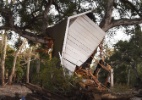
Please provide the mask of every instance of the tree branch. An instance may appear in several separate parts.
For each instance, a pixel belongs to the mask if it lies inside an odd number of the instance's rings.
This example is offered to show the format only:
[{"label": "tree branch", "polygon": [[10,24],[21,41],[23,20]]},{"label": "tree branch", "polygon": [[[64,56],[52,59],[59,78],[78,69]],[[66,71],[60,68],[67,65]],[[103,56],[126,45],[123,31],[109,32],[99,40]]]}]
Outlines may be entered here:
[{"label": "tree branch", "polygon": [[32,32],[25,31],[19,27],[16,26],[12,28],[12,27],[1,26],[0,29],[1,30],[11,30],[15,32],[21,36],[27,39],[37,43],[41,43],[45,44],[49,42],[48,41],[47,37],[39,36],[41,35],[36,35],[36,33],[32,33]]},{"label": "tree branch", "polygon": [[48,0],[48,2],[45,0],[42,1],[45,2],[45,7],[44,5],[45,9],[45,10],[43,14],[43,19],[42,32],[44,35],[46,32],[46,31],[48,23],[48,15],[49,9],[53,1],[52,0]]},{"label": "tree branch", "polygon": [[13,15],[12,11],[8,8],[4,8],[6,9],[0,9],[0,12],[2,16],[5,20],[5,24],[4,22],[5,26],[12,27],[14,26],[14,19],[12,15]]},{"label": "tree branch", "polygon": [[134,19],[123,19],[115,20],[109,25],[109,29],[110,28],[121,25],[126,26],[126,25],[130,25],[141,24],[142,22],[142,18],[136,18]]},{"label": "tree branch", "polygon": [[105,28],[107,24],[108,26],[111,21],[112,12],[113,10],[114,0],[107,0],[108,2],[106,8],[106,12],[104,17],[101,23],[100,22],[100,26],[103,30],[104,26]]},{"label": "tree branch", "polygon": [[21,29],[18,27],[14,27],[16,28],[11,29],[20,35],[21,36],[27,39],[37,43],[41,43],[45,44],[49,42],[48,41],[46,37],[44,37],[36,35],[36,33],[29,32]]}]

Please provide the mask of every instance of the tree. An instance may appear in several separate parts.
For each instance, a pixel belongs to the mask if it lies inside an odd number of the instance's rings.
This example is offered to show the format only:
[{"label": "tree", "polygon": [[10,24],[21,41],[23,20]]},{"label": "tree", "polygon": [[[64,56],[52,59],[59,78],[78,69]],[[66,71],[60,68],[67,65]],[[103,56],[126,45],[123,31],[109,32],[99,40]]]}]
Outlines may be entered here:
[{"label": "tree", "polygon": [[29,48],[28,52],[29,50],[28,55],[27,64],[27,68],[26,79],[26,83],[29,83],[29,80],[30,68],[31,57],[32,55],[31,56],[32,48],[33,47]]},{"label": "tree", "polygon": [[[82,12],[95,8],[95,10],[94,14],[91,14],[92,17],[94,21],[98,22],[100,27],[106,32],[111,29],[115,27],[117,28],[120,26],[126,26],[130,25],[141,24],[142,22],[142,14],[141,9],[142,11],[142,5],[141,7],[142,2],[139,0],[132,1],[126,0],[94,0],[96,1],[90,0],[40,0],[24,0],[18,1],[20,0],[9,1],[1,0],[0,3],[0,9],[1,21],[0,30],[9,30],[14,31],[18,34],[30,40],[36,42],[45,43],[49,42],[45,39],[46,34],[48,31],[47,27],[52,24],[64,19],[68,16],[72,15],[74,12],[78,13]],[[55,6],[57,13],[58,14],[53,14],[52,11]],[[83,7],[85,6],[86,3],[87,7]]]},{"label": "tree", "polygon": [[[120,80],[118,81],[120,82],[126,83],[126,80],[127,82],[128,83],[130,83],[130,69],[134,71],[136,79],[135,79],[132,81],[136,80],[136,84],[137,83],[140,85],[142,81],[141,82],[140,74],[138,72],[138,67],[140,67],[142,63],[141,64],[142,56],[142,52],[141,54],[142,48],[142,43],[141,45],[142,39],[142,33],[141,28],[137,25],[135,29],[132,34],[133,34],[130,40],[128,41],[120,41],[116,44],[115,45],[114,54],[110,57],[110,61],[114,63],[116,73],[117,76],[117,71],[118,73],[119,71],[118,76],[124,75],[123,76],[122,78],[119,77]],[[116,79],[118,79],[117,77]],[[129,79],[127,80],[125,79]],[[127,74],[129,75],[126,75]]]},{"label": "tree", "polygon": [[4,77],[5,73],[5,62],[6,56],[7,42],[7,33],[5,33],[3,34],[3,38],[2,49],[3,47],[2,51],[1,56],[2,54],[1,59],[1,81],[3,87],[5,84],[5,75]]},{"label": "tree", "polygon": [[16,63],[19,52],[20,52],[25,44],[26,41],[24,40],[20,42],[22,43],[19,45],[18,44],[18,48],[15,53],[14,56],[13,64],[10,76],[9,77],[9,84],[12,84],[12,80],[15,73]]}]

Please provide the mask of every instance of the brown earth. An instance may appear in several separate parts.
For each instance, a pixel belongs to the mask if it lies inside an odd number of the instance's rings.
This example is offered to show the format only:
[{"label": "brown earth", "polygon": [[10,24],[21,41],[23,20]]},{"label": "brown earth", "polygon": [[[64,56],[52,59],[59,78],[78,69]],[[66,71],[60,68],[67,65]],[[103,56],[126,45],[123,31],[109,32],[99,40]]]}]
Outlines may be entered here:
[{"label": "brown earth", "polygon": [[[4,87],[0,87],[0,100],[20,100],[23,96],[25,99],[26,100],[53,100],[49,98],[48,98],[41,94],[33,92],[28,88],[26,86],[17,84],[13,84],[15,85],[7,85]],[[83,99],[86,100],[142,100],[142,90],[137,90],[139,91],[135,91],[130,93],[125,94],[119,93],[120,94],[107,93],[99,95],[98,94],[94,94],[95,98],[96,99]],[[54,100],[58,100],[57,97],[56,99],[52,99]],[[74,100],[78,100],[76,99],[71,99]],[[70,99],[65,99],[68,100]],[[53,96],[55,96],[54,94]],[[61,100],[60,98],[59,100]]]}]

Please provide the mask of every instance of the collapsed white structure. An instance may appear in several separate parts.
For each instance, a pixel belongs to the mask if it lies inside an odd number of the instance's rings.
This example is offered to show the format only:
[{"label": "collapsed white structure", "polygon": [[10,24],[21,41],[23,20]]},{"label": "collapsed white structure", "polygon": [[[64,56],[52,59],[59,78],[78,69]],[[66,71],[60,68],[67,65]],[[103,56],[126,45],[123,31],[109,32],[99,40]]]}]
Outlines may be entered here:
[{"label": "collapsed white structure", "polygon": [[[58,24],[56,28],[56,25],[53,30],[53,28],[49,28],[47,31],[52,34],[48,34],[54,39],[55,38],[56,38],[55,43],[54,49],[55,49],[53,53],[56,55],[57,55],[57,52],[60,52],[61,56],[60,57],[62,66],[66,68],[72,72],[75,70],[76,66],[81,66],[91,55],[96,49],[104,37],[105,36],[105,32],[97,25],[91,20],[87,14],[91,13],[91,11],[86,12],[68,17],[64,22]],[[53,34],[54,32],[56,35]]]}]

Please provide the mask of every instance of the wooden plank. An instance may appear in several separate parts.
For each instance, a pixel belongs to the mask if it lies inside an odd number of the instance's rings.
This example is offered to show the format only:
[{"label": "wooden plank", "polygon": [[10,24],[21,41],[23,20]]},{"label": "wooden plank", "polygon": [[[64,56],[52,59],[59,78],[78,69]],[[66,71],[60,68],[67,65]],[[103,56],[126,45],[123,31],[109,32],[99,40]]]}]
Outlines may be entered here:
[{"label": "wooden plank", "polygon": [[[65,48],[67,48],[65,53],[70,55],[71,56],[73,57],[71,58],[76,58],[78,62],[80,59],[83,63],[88,57],[88,55],[84,55],[83,53],[79,51],[75,48],[74,48],[71,46],[67,45],[67,47]],[[75,61],[74,63],[76,63]]]},{"label": "wooden plank", "polygon": [[[70,71],[74,71],[77,64],[78,66],[82,65],[94,51],[100,43],[102,40],[105,34],[96,24],[85,15],[81,15],[83,16],[78,16],[78,18],[69,26],[68,24],[66,31],[66,36],[65,36],[63,48],[62,55],[63,66],[70,70]],[[68,22],[70,20],[69,18]],[[68,23],[69,25],[69,22]]]},{"label": "wooden plank", "polygon": [[[86,15],[82,16],[86,21],[88,21],[88,23],[90,23],[99,32],[99,36],[101,36],[102,39],[105,36],[106,33],[97,25],[92,20],[89,20],[90,18],[87,16]],[[88,20],[89,20],[89,21]]]},{"label": "wooden plank", "polygon": [[69,19],[75,18],[86,14],[92,12],[92,10],[88,10],[90,11],[87,11],[83,13],[77,14],[69,17]]},{"label": "wooden plank", "polygon": [[[95,41],[91,41],[95,39],[91,39],[91,37],[89,35],[88,30],[87,32],[84,28],[80,28],[80,24],[75,21],[71,26],[70,25],[69,31],[74,31],[72,32],[79,34],[77,35],[81,35],[78,37],[81,37],[85,39],[87,40],[85,41],[93,42]],[[75,35],[75,34],[74,33],[74,35]],[[99,42],[99,41],[98,40],[98,42]]]},{"label": "wooden plank", "polygon": [[76,67],[77,66],[71,63],[65,59],[63,59],[63,67],[64,67],[71,71],[71,72],[75,72],[74,71]]},{"label": "wooden plank", "polygon": [[[86,30],[90,32],[92,36],[96,38],[100,41],[103,39],[100,37],[101,35],[99,31],[98,31],[96,27],[93,27],[89,22],[92,20],[86,20],[82,17],[78,17],[77,19],[79,20],[76,20],[80,25],[81,26],[85,28]],[[82,21],[79,21],[80,20]],[[95,23],[94,22],[94,24],[95,24]]]},{"label": "wooden plank", "polygon": [[92,49],[92,48],[87,45],[90,45],[85,42],[82,42],[75,38],[76,37],[69,36],[68,39],[67,43],[68,42],[70,42],[68,43],[73,42],[71,44],[73,45],[71,46],[78,46],[79,48],[77,49],[81,50],[85,50],[83,51],[87,52],[94,49]]},{"label": "wooden plank", "polygon": [[[75,30],[75,32],[77,31],[79,34],[84,36],[84,38],[87,38],[88,40],[90,40],[90,37],[88,35],[90,35],[89,31],[86,30],[86,28],[83,27],[80,25],[80,23],[78,23],[78,21],[79,19],[77,18],[76,21],[70,26],[71,29]],[[94,39],[92,38],[91,40]],[[84,23],[82,23],[83,25]],[[87,25],[86,27],[88,27]],[[87,36],[87,37],[86,36]]]},{"label": "wooden plank", "polygon": [[99,40],[97,41],[100,41],[99,37],[98,39],[98,34],[97,30],[93,27],[92,26],[92,25],[88,23],[89,22],[85,20],[81,17],[76,18],[79,19],[75,21],[79,24],[79,26],[83,27],[86,31],[88,31],[89,34],[93,37]]},{"label": "wooden plank", "polygon": [[77,50],[85,55],[89,55],[87,54],[91,52],[90,51],[88,48],[85,48],[78,46],[79,45],[69,40],[67,41],[67,45],[69,45],[74,48],[77,49]]},{"label": "wooden plank", "polygon": [[79,66],[82,65],[83,62],[77,59],[70,55],[65,53],[64,56],[66,58],[63,58],[69,61],[74,64]]},{"label": "wooden plank", "polygon": [[[84,42],[87,43],[87,47],[94,47],[95,44],[97,46],[99,43],[100,42],[96,39],[94,39],[94,40],[89,37],[90,36],[86,34],[84,35],[85,32],[79,32],[77,31],[77,27],[74,26],[70,28],[69,31],[70,32],[69,35],[76,38],[76,39],[81,41],[83,44]],[[97,41],[98,41],[98,42],[97,43]]]},{"label": "wooden plank", "polygon": [[74,58],[76,57],[71,56],[71,54],[64,53],[64,59],[65,59],[75,64],[76,65],[78,59]]},{"label": "wooden plank", "polygon": [[68,35],[68,32],[70,20],[68,17],[67,21],[66,30],[65,31],[65,35],[63,43],[63,45],[62,49],[63,47],[62,52],[64,52],[66,48],[66,44]]},{"label": "wooden plank", "polygon": [[83,20],[80,16],[79,18],[76,19],[76,23],[77,22],[79,27],[82,27],[82,30],[86,31],[84,32],[86,33],[92,37],[90,38],[94,39],[92,40],[97,39],[99,43],[100,39],[93,34],[97,34],[96,30],[93,28],[92,27],[89,23],[88,25],[88,22]]}]

